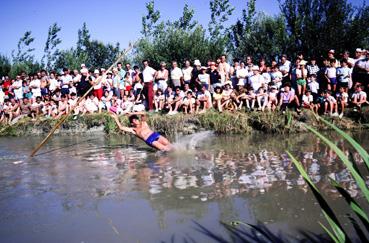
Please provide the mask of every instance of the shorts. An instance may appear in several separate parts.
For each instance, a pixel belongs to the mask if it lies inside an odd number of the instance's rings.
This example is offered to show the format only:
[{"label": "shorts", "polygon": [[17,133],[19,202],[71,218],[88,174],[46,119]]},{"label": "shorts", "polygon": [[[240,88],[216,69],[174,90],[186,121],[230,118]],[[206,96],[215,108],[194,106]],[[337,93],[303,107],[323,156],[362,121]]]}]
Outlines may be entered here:
[{"label": "shorts", "polygon": [[336,85],[337,83],[337,79],[335,78],[329,78],[330,82],[332,85]]},{"label": "shorts", "polygon": [[159,139],[160,135],[159,133],[155,132],[154,132],[145,140],[146,144],[150,145],[148,146],[153,146],[153,142],[157,141]]},{"label": "shorts", "polygon": [[306,80],[302,79],[299,79],[296,81],[297,85],[303,86],[306,85]]}]

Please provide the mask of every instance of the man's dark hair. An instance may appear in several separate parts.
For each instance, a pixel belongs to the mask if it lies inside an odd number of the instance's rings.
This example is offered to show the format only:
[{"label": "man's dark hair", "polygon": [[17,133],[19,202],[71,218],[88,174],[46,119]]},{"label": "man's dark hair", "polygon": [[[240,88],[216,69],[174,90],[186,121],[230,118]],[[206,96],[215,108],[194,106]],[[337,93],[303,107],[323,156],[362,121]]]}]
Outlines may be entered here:
[{"label": "man's dark hair", "polygon": [[118,62],[117,65],[120,65],[118,64],[122,65],[122,62]]},{"label": "man's dark hair", "polygon": [[130,116],[129,117],[129,122],[132,123],[133,123],[133,120],[139,120],[139,117],[136,115],[132,115]]},{"label": "man's dark hair", "polygon": [[68,68],[63,68],[63,72],[69,71]]},{"label": "man's dark hair", "polygon": [[142,64],[146,62],[148,62],[148,63],[150,62],[146,59],[145,58],[142,62]]}]

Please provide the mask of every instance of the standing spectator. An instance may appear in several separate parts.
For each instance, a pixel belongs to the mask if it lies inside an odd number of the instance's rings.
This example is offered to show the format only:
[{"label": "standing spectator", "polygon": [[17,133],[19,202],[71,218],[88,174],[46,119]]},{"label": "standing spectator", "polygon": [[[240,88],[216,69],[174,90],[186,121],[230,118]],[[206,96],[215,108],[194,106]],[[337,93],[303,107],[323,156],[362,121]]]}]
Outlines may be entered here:
[{"label": "standing spectator", "polygon": [[23,83],[21,79],[21,76],[17,75],[16,78],[16,79],[11,86],[13,90],[14,95],[16,100],[22,100],[23,98]]},{"label": "standing spectator", "polygon": [[198,86],[197,79],[198,81],[198,76],[201,72],[201,62],[199,60],[195,60],[194,63],[194,67],[192,71],[191,84],[192,85],[190,85],[193,90],[194,87],[201,88]]},{"label": "standing spectator", "polygon": [[81,71],[81,76],[80,80],[77,84],[77,95],[81,97],[82,96],[91,88],[91,84],[90,84],[88,76],[89,76],[89,73],[87,68],[83,68],[79,71]]},{"label": "standing spectator", "polygon": [[236,69],[236,76],[238,80],[238,84],[242,84],[243,87],[246,83],[246,79],[248,75],[248,71],[246,67],[244,62],[242,60],[240,63],[240,67],[237,71]]},{"label": "standing spectator", "polygon": [[156,74],[156,70],[149,66],[149,64],[148,60],[145,60],[142,62],[144,67],[142,74],[143,74],[143,79],[144,85],[143,92],[144,96],[147,100],[148,108],[149,112],[153,110],[153,103],[154,93],[153,86],[154,78]]},{"label": "standing spectator", "polygon": [[283,84],[289,82],[290,82],[289,75],[289,74],[291,67],[291,63],[288,59],[287,61],[287,55],[283,54],[281,58],[281,62],[279,66],[279,69],[283,76],[282,83]]},{"label": "standing spectator", "polygon": [[[31,89],[32,95],[33,100],[36,100],[36,97],[41,97],[41,90],[40,85],[41,85],[40,81],[37,76],[38,75],[34,75],[34,79],[31,81],[29,85]],[[69,92],[69,87],[68,90]]]},{"label": "standing spectator", "polygon": [[61,78],[62,83],[61,84],[61,93],[65,95],[69,95],[69,84],[72,80],[73,81],[72,77],[69,73],[69,69],[65,68],[63,68],[63,74]]},{"label": "standing spectator", "polygon": [[238,59],[234,59],[233,62],[233,66],[230,67],[230,80],[232,81],[232,85],[235,87],[237,86],[238,82],[237,72],[240,68],[240,64]]},{"label": "standing spectator", "polygon": [[94,98],[96,98],[100,101],[103,95],[102,82],[102,77],[100,75],[100,71],[97,69],[95,69],[94,72],[94,76],[90,78],[91,85],[95,86],[94,87],[93,90]]},{"label": "standing spectator", "polygon": [[182,85],[183,76],[182,71],[178,66],[178,65],[177,61],[172,61],[172,69],[170,74],[173,87],[181,87]]},{"label": "standing spectator", "polygon": [[317,64],[316,63],[316,58],[314,57],[313,56],[310,60],[310,64],[307,65],[307,67],[308,75],[310,76],[314,74],[315,74],[316,76],[319,71],[320,70]]},{"label": "standing spectator", "polygon": [[186,60],[184,63],[184,68],[182,70],[184,83],[186,83],[190,84],[192,79],[192,75],[193,67],[191,67],[191,64],[189,60]]},{"label": "standing spectator", "polygon": [[327,68],[325,72],[326,79],[328,83],[328,87],[327,88],[328,90],[332,90],[334,92],[336,91],[337,77],[336,60],[331,58],[329,62],[330,64]]},{"label": "standing spectator", "polygon": [[348,61],[347,59],[343,59],[341,63],[342,66],[339,68],[337,70],[338,85],[341,89],[341,86],[347,94],[348,90],[348,89],[351,83],[352,86],[351,77],[351,68],[348,67]]},{"label": "standing spectator", "polygon": [[303,61],[300,61],[296,70],[296,75],[297,81],[296,79],[297,89],[297,95],[301,98],[304,93],[305,95],[306,87],[306,82],[307,74],[307,70],[305,69],[306,61],[302,60]]},{"label": "standing spectator", "polygon": [[210,67],[209,73],[210,83],[210,90],[208,86],[207,90],[208,89],[211,91],[209,92],[214,92],[215,87],[221,85],[220,82],[221,77],[220,76],[219,72],[217,70],[215,62],[211,62]]},{"label": "standing spectator", "polygon": [[155,77],[155,81],[157,84],[157,89],[166,90],[168,86],[168,82],[169,72],[166,67],[166,63],[165,62],[161,62],[160,65],[160,70],[157,71]]},{"label": "standing spectator", "polygon": [[207,72],[207,68],[206,67],[202,67],[201,69],[201,73],[198,75],[198,79],[197,81],[200,87],[204,86],[208,89],[209,89],[210,83],[210,76]]}]

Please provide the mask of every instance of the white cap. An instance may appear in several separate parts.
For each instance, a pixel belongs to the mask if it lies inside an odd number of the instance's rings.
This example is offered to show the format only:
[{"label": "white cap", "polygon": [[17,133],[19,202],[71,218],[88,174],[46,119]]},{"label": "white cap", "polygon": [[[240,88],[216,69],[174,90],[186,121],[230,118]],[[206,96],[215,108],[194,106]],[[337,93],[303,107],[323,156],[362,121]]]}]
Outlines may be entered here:
[{"label": "white cap", "polygon": [[336,50],[331,49],[331,51],[330,49],[328,53],[333,53],[334,55],[335,51]]},{"label": "white cap", "polygon": [[252,67],[252,71],[259,71],[259,66],[255,65]]},{"label": "white cap", "polygon": [[83,62],[81,65],[81,68],[86,67],[86,66]]},{"label": "white cap", "polygon": [[100,73],[98,69],[95,69],[94,72],[94,74],[99,74]]},{"label": "white cap", "polygon": [[86,68],[82,68],[80,71],[80,73],[88,73],[88,69]]},{"label": "white cap", "polygon": [[201,66],[201,62],[197,59],[194,61],[194,65],[197,66]]},{"label": "white cap", "polygon": [[356,48],[356,52],[360,52],[360,54],[363,50],[360,48]]}]

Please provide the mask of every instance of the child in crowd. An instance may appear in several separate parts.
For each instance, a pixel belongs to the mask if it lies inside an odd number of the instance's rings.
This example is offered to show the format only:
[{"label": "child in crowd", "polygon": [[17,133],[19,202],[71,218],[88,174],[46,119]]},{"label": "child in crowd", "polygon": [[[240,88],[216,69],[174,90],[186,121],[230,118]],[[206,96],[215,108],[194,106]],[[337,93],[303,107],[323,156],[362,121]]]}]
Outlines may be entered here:
[{"label": "child in crowd", "polygon": [[337,78],[336,61],[337,60],[333,59],[331,61],[330,59],[329,65],[326,69],[325,74],[325,76],[327,80],[328,84],[327,88],[332,91],[335,92],[336,90]]},{"label": "child in crowd", "polygon": [[159,87],[159,90],[158,88],[154,97],[154,103],[155,111],[158,112],[162,110],[163,110],[164,107],[165,97],[162,90]]},{"label": "child in crowd", "polygon": [[348,106],[348,102],[349,96],[346,91],[345,87],[341,87],[340,86],[339,91],[336,95],[337,105],[338,103],[338,108],[340,109],[341,113],[339,116],[341,118],[343,117],[345,108]]},{"label": "child in crowd", "polygon": [[[339,116],[338,113],[338,107],[336,99],[331,95],[331,91],[326,91],[324,95],[325,99],[324,108],[324,113],[325,115],[330,114],[330,116]],[[328,112],[329,110],[329,114]]]},{"label": "child in crowd", "polygon": [[257,110],[260,111],[264,111],[268,104],[268,95],[265,91],[263,87],[260,87],[258,90],[257,95],[256,93],[258,107]]}]

